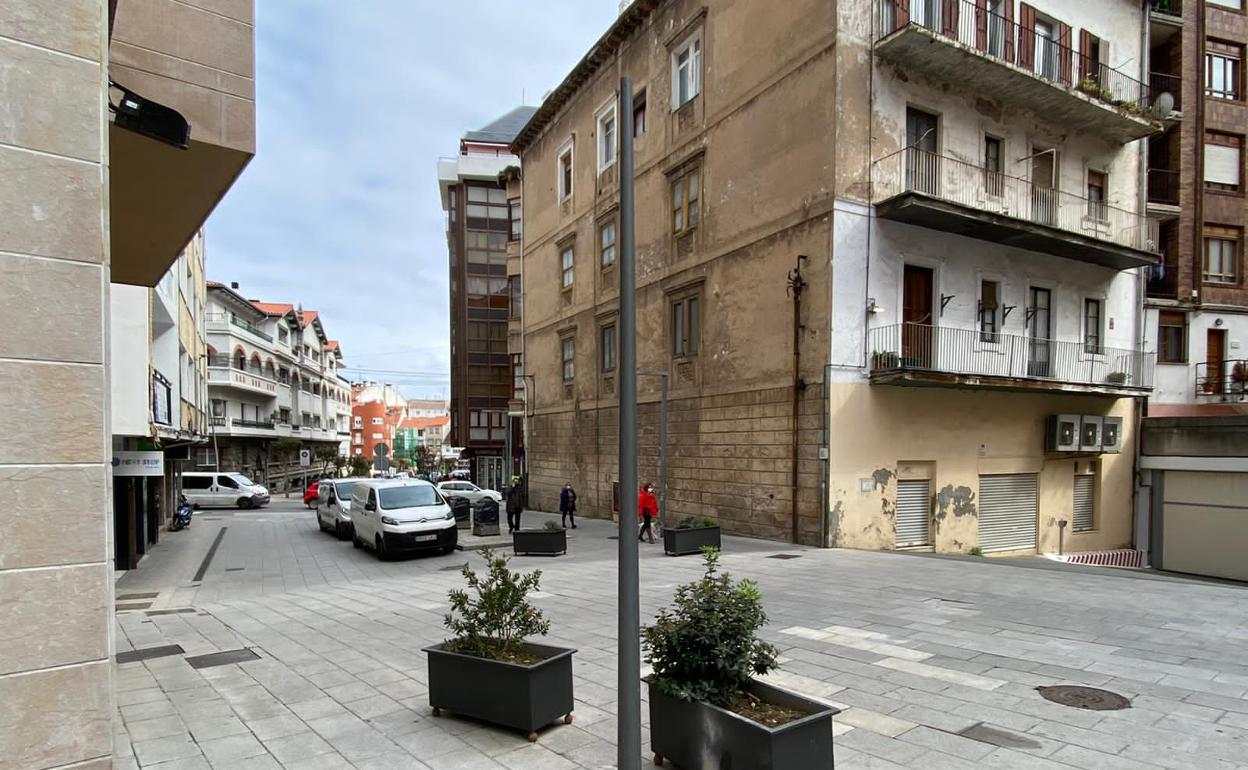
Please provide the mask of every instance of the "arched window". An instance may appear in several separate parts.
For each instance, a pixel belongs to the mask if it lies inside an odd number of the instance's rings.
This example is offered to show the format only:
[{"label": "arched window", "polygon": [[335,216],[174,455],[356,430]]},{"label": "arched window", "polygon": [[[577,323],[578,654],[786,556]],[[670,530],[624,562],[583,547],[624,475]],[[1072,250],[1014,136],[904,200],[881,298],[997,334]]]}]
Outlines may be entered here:
[{"label": "arched window", "polygon": [[253,372],[258,374],[263,371],[261,360],[258,354],[253,353],[249,369]]},{"label": "arched window", "polygon": [[264,372],[265,376],[271,379],[276,379],[276,369],[274,359],[268,359],[265,363],[265,367]]},{"label": "arched window", "polygon": [[244,350],[240,347],[235,352],[234,363],[239,370],[246,370],[246,355]]}]

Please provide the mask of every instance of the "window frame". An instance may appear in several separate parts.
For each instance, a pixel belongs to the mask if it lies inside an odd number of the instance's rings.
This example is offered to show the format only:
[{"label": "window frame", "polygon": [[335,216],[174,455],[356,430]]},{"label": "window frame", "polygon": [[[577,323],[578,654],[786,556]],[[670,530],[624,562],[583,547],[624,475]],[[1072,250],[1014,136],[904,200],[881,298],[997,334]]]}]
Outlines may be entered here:
[{"label": "window frame", "polygon": [[559,247],[560,261],[560,285],[561,291],[569,291],[573,288],[575,280],[575,251],[574,244],[568,243]]},{"label": "window frame", "polygon": [[521,241],[523,230],[522,215],[522,200],[519,196],[509,199],[508,204],[509,228],[508,234],[511,241]]},{"label": "window frame", "polygon": [[701,304],[700,292],[694,291],[672,296],[669,300],[669,348],[672,359],[686,359],[696,357],[700,351],[700,339],[702,327],[701,318]]},{"label": "window frame", "polygon": [[[1001,307],[1002,281],[998,279],[985,277],[980,279],[980,284],[978,308],[978,326],[980,343],[989,344],[1000,344],[1002,331]],[[993,304],[990,309],[985,302],[985,288],[988,284],[993,286]]]},{"label": "window frame", "polygon": [[567,334],[559,337],[562,382],[566,385],[575,381],[575,334]]},{"label": "window frame", "polygon": [[647,131],[647,90],[644,86],[635,94],[633,104],[633,140],[635,142],[645,135]]},{"label": "window frame", "polygon": [[1227,132],[1206,130],[1202,147],[1205,159],[1204,172],[1207,176],[1209,165],[1209,147],[1216,147],[1228,148],[1237,152],[1238,156],[1236,163],[1237,182],[1233,183],[1210,181],[1207,177],[1201,180],[1203,191],[1221,194],[1240,195],[1244,192],[1244,135]]},{"label": "window frame", "polygon": [[[1158,363],[1167,364],[1188,365],[1188,332],[1189,328],[1186,313],[1182,311],[1176,311],[1160,310],[1158,316],[1157,349],[1157,357]],[[1168,335],[1163,333],[1163,329],[1178,329],[1177,337],[1180,349],[1176,352],[1171,350],[1167,340]],[[1173,323],[1177,318],[1182,323]]]},{"label": "window frame", "polygon": [[[1205,96],[1218,100],[1235,102],[1243,100],[1244,58],[1244,46],[1212,39],[1206,39],[1204,49]],[[1223,82],[1224,88],[1214,89],[1214,73],[1219,70],[1224,77],[1229,76],[1229,83]]]},{"label": "window frame", "polygon": [[[690,33],[671,53],[671,89],[672,111],[676,111],[690,103],[700,95],[702,83],[702,62],[704,50],[702,29],[700,28]],[[689,91],[685,99],[681,100],[680,88],[682,63],[681,58],[685,53],[689,54],[688,66],[690,75],[689,84]]]},{"label": "window frame", "polygon": [[[618,225],[615,219],[611,218],[598,223],[598,250],[600,267],[605,270],[614,265],[618,256]],[[604,236],[609,229],[611,233],[611,242],[607,244]],[[610,254],[610,259],[607,258],[609,248]]]},{"label": "window frame", "polygon": [[601,376],[609,377],[614,375],[618,365],[618,335],[616,323],[612,321],[602,325],[599,329],[599,371]]},{"label": "window frame", "polygon": [[703,182],[701,164],[683,170],[672,179],[670,186],[670,197],[671,210],[669,223],[673,237],[679,238],[694,231],[702,220],[701,195],[700,190]]},{"label": "window frame", "polygon": [[[1242,243],[1243,233],[1241,229],[1207,224],[1203,229],[1202,238],[1202,266],[1201,277],[1202,283],[1219,286],[1238,286],[1241,274],[1240,263],[1242,257]],[[1212,241],[1231,245],[1230,264],[1232,272],[1222,272],[1214,273],[1210,271],[1210,248]],[[1226,254],[1220,254],[1220,259],[1225,259]]]},{"label": "window frame", "polygon": [[[619,126],[618,113],[616,101],[614,96],[611,101],[599,108],[595,115],[595,127],[597,154],[597,172],[601,174],[615,164],[618,157],[619,145]],[[604,123],[608,120],[612,121],[609,129],[604,129]],[[610,147],[606,146],[609,137]]]},{"label": "window frame", "polygon": [[[1085,174],[1085,193],[1087,204],[1087,217],[1099,223],[1107,223],[1109,218],[1108,206],[1109,176],[1108,172],[1088,167]],[[1093,189],[1099,189],[1099,198],[1093,199]],[[1099,181],[1099,185],[1093,183]]]},{"label": "window frame", "polygon": [[[575,152],[574,139],[570,138],[560,147],[556,156],[557,170],[557,191],[560,204],[569,200],[573,197],[575,183]],[[568,163],[564,163],[566,157]]]},{"label": "window frame", "polygon": [[[1005,150],[1004,139],[994,135],[985,133],[983,144],[983,171],[985,194],[994,197],[1002,197],[1004,190],[1004,160]],[[990,164],[993,158],[989,148],[996,146],[995,168]]]},{"label": "window frame", "polygon": [[1082,313],[1083,345],[1083,353],[1090,355],[1104,355],[1105,349],[1104,333],[1105,329],[1105,300],[1100,297],[1084,297]]}]

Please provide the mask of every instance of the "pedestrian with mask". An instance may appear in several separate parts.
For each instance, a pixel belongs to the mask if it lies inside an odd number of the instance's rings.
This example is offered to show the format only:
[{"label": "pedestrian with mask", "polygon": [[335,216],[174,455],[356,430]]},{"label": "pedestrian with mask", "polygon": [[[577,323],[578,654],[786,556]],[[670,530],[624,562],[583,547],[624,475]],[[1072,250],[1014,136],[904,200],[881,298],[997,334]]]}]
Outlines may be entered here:
[{"label": "pedestrian with mask", "polygon": [[638,501],[638,516],[642,522],[638,537],[639,541],[647,541],[652,544],[656,541],[652,529],[652,522],[658,511],[658,505],[652,484],[646,483],[640,491]]},{"label": "pedestrian with mask", "polygon": [[523,493],[520,476],[513,476],[512,484],[508,490],[505,502],[509,534],[520,529],[521,515],[523,504]]},{"label": "pedestrian with mask", "polygon": [[571,528],[576,529],[575,516],[577,495],[570,481],[565,483],[565,487],[561,490],[560,501],[560,510],[563,528],[568,528],[569,520],[571,523]]}]

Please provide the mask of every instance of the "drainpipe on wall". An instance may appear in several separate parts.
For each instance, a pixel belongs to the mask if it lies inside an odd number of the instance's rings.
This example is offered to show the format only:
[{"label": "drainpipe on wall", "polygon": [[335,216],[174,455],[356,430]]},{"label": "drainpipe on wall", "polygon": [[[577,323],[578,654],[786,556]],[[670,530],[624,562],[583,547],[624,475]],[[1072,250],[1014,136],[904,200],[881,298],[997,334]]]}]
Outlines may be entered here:
[{"label": "drainpipe on wall", "polygon": [[[1192,208],[1193,216],[1192,290],[1195,294],[1194,303],[1198,307],[1203,301],[1203,288],[1201,279],[1203,272],[1204,151],[1205,113],[1205,77],[1204,56],[1206,25],[1205,2],[1190,2],[1187,7],[1195,7],[1196,21],[1195,39],[1198,49],[1194,105],[1194,135],[1192,145],[1194,149],[1192,185],[1194,200]],[[1185,301],[1194,302],[1190,293]],[[1189,326],[1189,338],[1192,331]]]},{"label": "drainpipe on wall", "polygon": [[794,305],[793,322],[792,421],[791,430],[791,539],[794,544],[799,543],[799,504],[798,500],[799,482],[799,445],[800,401],[804,385],[801,379],[801,355],[800,346],[802,329],[801,316],[801,300],[802,294],[807,285],[801,273],[802,262],[808,258],[804,255],[798,255],[797,265],[789,274],[787,280],[787,292],[792,296]]}]

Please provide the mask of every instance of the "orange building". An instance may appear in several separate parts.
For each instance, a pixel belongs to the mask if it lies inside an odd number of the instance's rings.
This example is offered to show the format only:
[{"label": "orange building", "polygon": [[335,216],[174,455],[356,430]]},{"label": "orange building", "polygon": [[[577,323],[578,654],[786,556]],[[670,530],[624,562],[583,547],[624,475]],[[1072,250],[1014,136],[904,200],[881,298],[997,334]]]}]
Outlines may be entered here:
[{"label": "orange building", "polygon": [[406,418],[406,403],[395,387],[389,384],[359,383],[352,386],[352,411],[349,453],[350,457],[361,456],[371,463],[377,455],[377,446],[385,445],[383,452],[387,457],[392,455],[396,431]]}]

